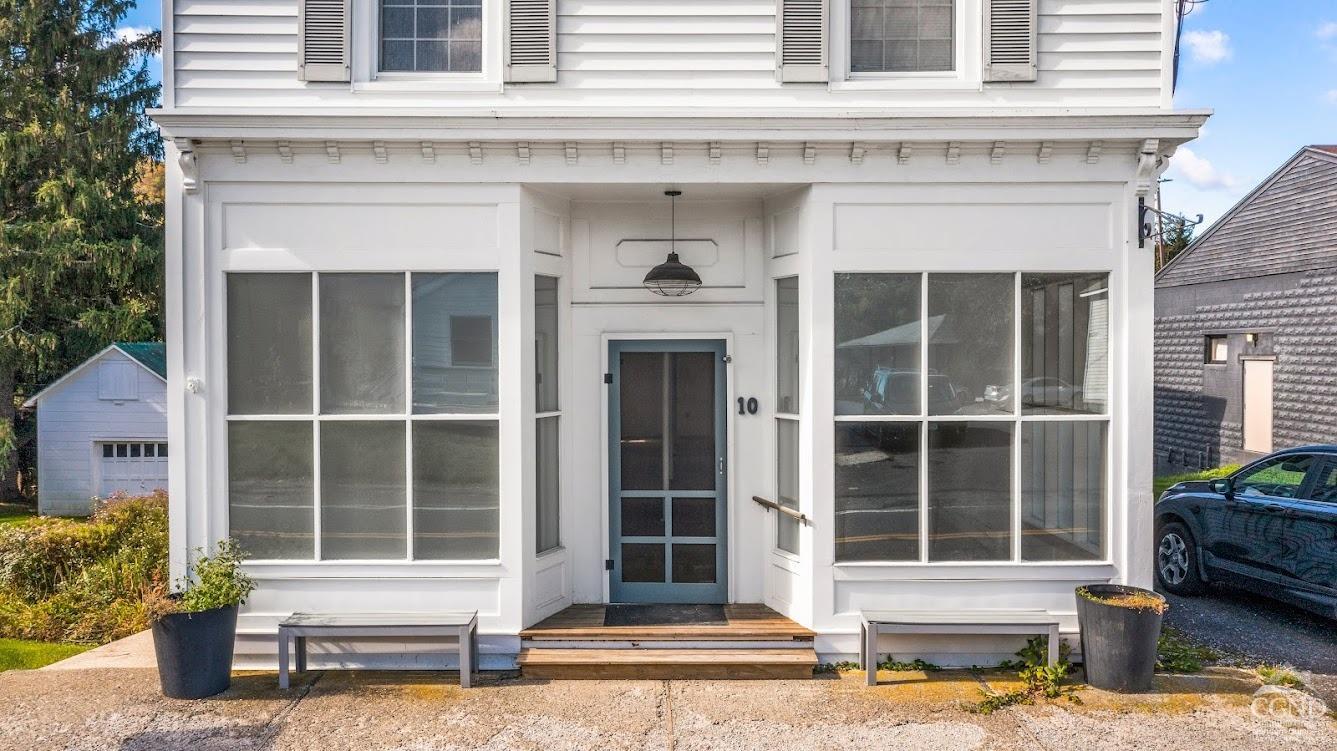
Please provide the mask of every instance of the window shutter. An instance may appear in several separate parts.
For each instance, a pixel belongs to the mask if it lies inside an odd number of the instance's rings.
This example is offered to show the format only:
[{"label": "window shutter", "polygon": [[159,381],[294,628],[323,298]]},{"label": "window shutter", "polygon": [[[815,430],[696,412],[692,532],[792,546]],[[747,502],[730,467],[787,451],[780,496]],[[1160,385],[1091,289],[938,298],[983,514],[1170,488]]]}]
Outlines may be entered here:
[{"label": "window shutter", "polygon": [[983,80],[987,82],[1014,82],[1035,81],[1037,77],[1037,0],[985,0],[984,13],[984,71]]},{"label": "window shutter", "polygon": [[556,0],[509,0],[506,27],[506,63],[505,80],[511,82],[556,82]]},{"label": "window shutter", "polygon": [[300,79],[306,81],[341,82],[350,81],[350,36],[351,0],[300,0],[298,65]]},{"label": "window shutter", "polygon": [[826,82],[828,78],[827,57],[827,15],[826,0],[778,0],[779,5],[778,32],[778,57],[779,77],[782,82]]}]

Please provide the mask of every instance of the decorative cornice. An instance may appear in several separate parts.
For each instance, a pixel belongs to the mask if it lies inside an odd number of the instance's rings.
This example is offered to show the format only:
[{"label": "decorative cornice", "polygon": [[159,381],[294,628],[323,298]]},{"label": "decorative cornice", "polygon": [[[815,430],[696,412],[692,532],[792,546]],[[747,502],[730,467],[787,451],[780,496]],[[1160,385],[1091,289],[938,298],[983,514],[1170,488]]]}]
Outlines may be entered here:
[{"label": "decorative cornice", "polygon": [[1157,139],[1178,144],[1195,138],[1209,111],[1123,110],[1091,110],[1078,115],[1067,109],[1046,113],[1014,114],[1016,110],[915,111],[911,114],[884,110],[787,110],[717,112],[708,110],[628,111],[612,116],[575,112],[538,112],[514,113],[432,108],[379,108],[375,114],[345,109],[320,112],[303,109],[260,108],[239,112],[235,109],[185,108],[149,112],[169,137],[220,139],[390,140],[515,141],[725,141],[818,142],[856,139],[873,145],[905,142],[1002,140],[1013,141],[1107,141]]},{"label": "decorative cornice", "polygon": [[516,150],[517,162],[521,165],[529,165],[532,158],[530,144],[526,141],[516,143]]},{"label": "decorative cornice", "polygon": [[198,163],[194,149],[194,142],[187,138],[176,138],[173,143],[178,152],[178,164],[182,173],[182,188],[185,193],[192,194],[198,190],[199,180]]},{"label": "decorative cornice", "polygon": [[236,139],[230,140],[230,147],[233,157],[235,163],[240,164],[245,164],[247,160],[247,154],[244,140]]},{"label": "decorative cornice", "polygon": [[1135,184],[1136,194],[1142,198],[1149,194],[1154,183],[1161,163],[1159,155],[1159,141],[1155,139],[1146,139],[1139,150],[1139,160],[1135,177]]},{"label": "decorative cornice", "polygon": [[1088,147],[1087,152],[1086,160],[1088,164],[1098,164],[1100,160],[1103,148],[1103,141],[1095,140],[1097,141],[1091,141]]},{"label": "decorative cornice", "polygon": [[472,141],[468,143],[469,156],[471,164],[476,165],[482,165],[484,160],[482,144],[478,141]]},{"label": "decorative cornice", "polygon": [[285,164],[291,164],[293,161],[293,153],[290,142],[286,140],[280,140],[276,142],[276,149],[281,161]]},{"label": "decorative cornice", "polygon": [[435,147],[433,141],[422,141],[420,144],[420,148],[423,160],[428,163],[435,163],[436,159]]},{"label": "decorative cornice", "polygon": [[388,163],[388,153],[385,141],[378,140],[372,142],[372,148],[375,161],[379,164],[384,164]]},{"label": "decorative cornice", "polygon": [[946,155],[946,163],[949,165],[959,165],[961,158],[961,143],[958,141],[952,141],[947,144]]},{"label": "decorative cornice", "polygon": [[863,143],[856,141],[851,144],[850,151],[850,162],[854,164],[862,164],[864,159],[866,148]]},{"label": "decorative cornice", "polygon": [[906,143],[902,143],[899,148],[897,155],[897,163],[903,165],[908,164],[912,155],[912,148],[910,144]]},{"label": "decorative cornice", "polygon": [[1054,150],[1054,145],[1052,141],[1043,141],[1040,145],[1037,155],[1037,163],[1042,164],[1049,164]]},{"label": "decorative cornice", "polygon": [[327,161],[332,164],[337,164],[341,162],[341,156],[339,142],[330,140],[325,142],[325,149],[327,157]]}]

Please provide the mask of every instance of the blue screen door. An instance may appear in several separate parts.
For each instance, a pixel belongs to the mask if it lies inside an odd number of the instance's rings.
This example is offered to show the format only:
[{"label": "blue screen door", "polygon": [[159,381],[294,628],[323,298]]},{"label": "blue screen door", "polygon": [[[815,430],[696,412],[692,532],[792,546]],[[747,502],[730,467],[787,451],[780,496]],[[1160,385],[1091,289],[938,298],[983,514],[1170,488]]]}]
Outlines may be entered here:
[{"label": "blue screen door", "polygon": [[660,340],[656,341],[619,341],[609,344],[612,382],[609,387],[611,540],[610,594],[612,602],[673,603],[723,603],[727,601],[725,421],[725,342],[719,341]]}]

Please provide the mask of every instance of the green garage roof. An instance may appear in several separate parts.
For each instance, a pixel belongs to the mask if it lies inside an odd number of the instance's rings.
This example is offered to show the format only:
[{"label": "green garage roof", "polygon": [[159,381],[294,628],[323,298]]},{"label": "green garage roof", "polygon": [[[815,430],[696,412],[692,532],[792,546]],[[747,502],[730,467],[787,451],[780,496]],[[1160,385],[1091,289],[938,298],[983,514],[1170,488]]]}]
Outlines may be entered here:
[{"label": "green garage roof", "polygon": [[165,380],[167,375],[165,356],[165,344],[161,342],[116,342],[114,346],[133,359]]}]

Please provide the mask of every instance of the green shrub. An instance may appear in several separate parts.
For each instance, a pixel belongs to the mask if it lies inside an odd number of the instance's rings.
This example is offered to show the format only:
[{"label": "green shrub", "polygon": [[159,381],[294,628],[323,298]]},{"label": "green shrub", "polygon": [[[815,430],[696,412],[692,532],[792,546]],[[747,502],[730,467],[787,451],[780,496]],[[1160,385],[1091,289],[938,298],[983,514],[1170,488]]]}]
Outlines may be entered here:
[{"label": "green shrub", "polygon": [[145,594],[162,589],[167,578],[168,531],[166,494],[160,492],[142,497],[114,497],[100,504],[88,521],[42,518],[22,525],[0,528],[0,637],[53,641],[106,642],[140,631],[151,623]]},{"label": "green shrub", "polygon": [[211,556],[199,556],[193,567],[194,578],[183,580],[181,588],[182,592],[177,603],[177,612],[200,612],[222,607],[236,606],[244,603],[255,586],[253,580],[240,570],[240,565],[245,556],[234,540],[223,540],[218,544],[216,552]]},{"label": "green shrub", "polygon": [[965,707],[970,711],[982,714],[989,714],[1005,707],[1019,704],[1032,705],[1038,697],[1053,699],[1065,696],[1071,701],[1081,702],[1075,693],[1066,692],[1061,683],[1071,670],[1069,659],[1070,649],[1067,644],[1060,643],[1059,658],[1055,666],[1048,665],[1048,638],[1043,635],[1028,639],[1026,646],[1016,653],[1020,660],[1009,660],[1000,664],[999,668],[1018,671],[1018,676],[1025,685],[1021,688],[1005,692],[981,689],[982,699]]}]

